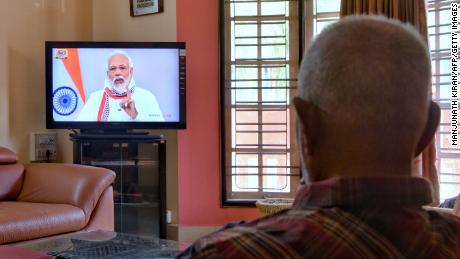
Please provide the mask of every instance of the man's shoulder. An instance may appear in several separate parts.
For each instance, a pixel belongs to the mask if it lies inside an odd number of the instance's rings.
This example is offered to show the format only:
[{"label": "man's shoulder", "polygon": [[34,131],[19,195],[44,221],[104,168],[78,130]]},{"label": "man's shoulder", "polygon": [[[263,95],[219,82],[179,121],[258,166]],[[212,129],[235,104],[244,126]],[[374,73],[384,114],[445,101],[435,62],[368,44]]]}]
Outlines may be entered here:
[{"label": "man's shoulder", "polygon": [[273,235],[265,230],[254,226],[239,226],[234,228],[222,231],[201,239],[195,243],[195,248],[198,255],[206,257],[218,256],[222,258],[292,258],[296,257],[296,251],[289,247],[289,243],[284,241],[283,239]]},{"label": "man's shoulder", "polygon": [[460,217],[457,215],[450,209],[439,208],[435,209],[427,209],[425,208],[427,211],[429,215],[432,225],[437,225],[444,224],[449,225],[450,229],[449,231],[455,231],[459,236],[460,238]]},{"label": "man's shoulder", "polygon": [[[329,210],[319,209],[305,210],[307,209],[298,210],[290,209],[268,216],[263,217],[250,222],[226,229],[222,231],[218,231],[213,234],[208,236],[209,238],[217,241],[222,240],[239,238],[246,235],[262,235],[266,234],[276,236],[281,232],[293,232],[302,231],[303,228],[311,229],[312,225],[319,221],[325,216],[323,214]],[[295,224],[296,228],[292,228]]]},{"label": "man's shoulder", "polygon": [[[221,231],[218,231],[196,241],[193,246],[193,256],[204,257],[208,257],[217,256],[223,258],[293,258],[298,257],[298,249],[293,245],[291,241],[301,237],[304,241],[309,243],[319,228],[315,218],[316,211],[310,211],[304,210],[300,211],[290,210],[271,216],[265,217],[254,221]],[[311,232],[311,239],[307,238]],[[303,243],[299,238],[297,240]]]}]

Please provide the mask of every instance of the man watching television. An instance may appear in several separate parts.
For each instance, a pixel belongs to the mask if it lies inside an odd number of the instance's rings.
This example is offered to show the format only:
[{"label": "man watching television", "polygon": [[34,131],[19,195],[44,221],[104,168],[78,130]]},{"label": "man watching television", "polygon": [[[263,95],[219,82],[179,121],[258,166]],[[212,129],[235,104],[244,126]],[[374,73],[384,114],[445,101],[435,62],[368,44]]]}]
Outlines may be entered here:
[{"label": "man watching television", "polygon": [[431,140],[439,122],[439,106],[430,100],[430,87],[431,69],[429,53],[425,44],[418,32],[408,25],[381,17],[357,16],[345,18],[324,30],[316,39],[302,61],[299,77],[298,94],[293,101],[298,116],[297,125],[297,139],[303,177],[291,209],[228,229],[211,234],[197,241],[179,257],[206,258],[460,258],[460,218],[452,214],[426,210],[422,206],[432,203],[431,184],[423,178],[411,176],[413,160]]},{"label": "man watching television", "polygon": [[149,91],[137,86],[133,77],[134,71],[134,66],[132,60],[126,52],[120,50],[116,50],[110,54],[107,63],[107,76],[105,82],[104,89],[92,93],[79,114],[76,120],[79,121],[165,121],[155,96]]}]

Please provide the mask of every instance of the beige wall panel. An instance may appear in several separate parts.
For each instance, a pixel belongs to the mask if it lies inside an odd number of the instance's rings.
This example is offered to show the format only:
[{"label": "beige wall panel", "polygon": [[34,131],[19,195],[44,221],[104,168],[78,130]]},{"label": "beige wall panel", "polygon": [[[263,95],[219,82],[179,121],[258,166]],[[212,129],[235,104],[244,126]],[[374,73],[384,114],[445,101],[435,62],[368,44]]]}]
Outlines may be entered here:
[{"label": "beige wall panel", "polygon": [[[5,26],[1,30],[0,50],[1,54],[0,61],[0,69],[2,93],[6,93],[8,98],[2,97],[1,107],[2,111],[0,118],[0,144],[8,146],[18,153],[21,162],[29,162],[29,133],[46,131],[45,120],[45,70],[44,43],[48,40],[90,40],[92,36],[92,0],[23,0],[19,1],[1,0],[2,10],[0,25]],[[61,132],[58,144],[58,161],[68,161],[71,156],[71,151],[68,139]]]},{"label": "beige wall panel", "polygon": [[164,0],[164,12],[155,14],[133,17],[130,16],[130,8],[128,0],[93,0],[93,36],[94,40],[115,41],[176,41],[176,0]]}]

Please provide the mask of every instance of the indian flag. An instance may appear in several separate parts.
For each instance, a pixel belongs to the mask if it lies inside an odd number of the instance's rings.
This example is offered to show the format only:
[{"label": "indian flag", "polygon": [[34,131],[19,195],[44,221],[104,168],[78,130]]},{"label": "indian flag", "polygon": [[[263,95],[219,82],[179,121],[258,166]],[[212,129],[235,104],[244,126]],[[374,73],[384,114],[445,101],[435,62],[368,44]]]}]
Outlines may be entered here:
[{"label": "indian flag", "polygon": [[75,119],[86,102],[86,96],[83,84],[78,48],[58,48],[53,50],[53,96],[53,117],[55,121],[71,121]]}]

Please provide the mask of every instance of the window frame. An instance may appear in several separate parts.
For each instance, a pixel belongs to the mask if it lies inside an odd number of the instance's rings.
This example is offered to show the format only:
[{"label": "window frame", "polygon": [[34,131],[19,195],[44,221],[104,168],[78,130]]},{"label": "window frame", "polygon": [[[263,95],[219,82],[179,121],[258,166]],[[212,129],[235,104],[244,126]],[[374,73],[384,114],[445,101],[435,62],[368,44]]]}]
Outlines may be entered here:
[{"label": "window frame", "polygon": [[[221,206],[224,207],[234,206],[247,207],[255,207],[255,201],[260,198],[231,199],[227,197],[228,189],[226,166],[228,159],[231,159],[232,153],[228,154],[226,144],[226,140],[231,140],[231,136],[227,136],[228,132],[226,131],[227,123],[226,124],[227,109],[225,100],[226,96],[225,89],[227,83],[225,79],[230,77],[230,75],[226,75],[227,72],[226,63],[229,59],[231,63],[231,57],[225,56],[228,55],[225,49],[227,37],[231,38],[231,33],[225,23],[228,18],[225,5],[235,0],[219,0],[219,58],[219,89],[220,125],[220,136],[221,168],[220,172],[221,176]],[[299,66],[301,60],[303,48],[302,40],[303,34],[302,13],[304,0],[287,0],[287,2],[297,2],[297,13],[293,15],[298,16],[296,23],[298,35],[294,35],[298,38],[296,44],[297,44],[298,56],[296,57],[296,62]],[[294,131],[295,133],[295,113],[292,105],[289,104],[290,108],[289,117],[290,115],[290,120],[289,124],[291,128],[288,130],[291,132],[290,137],[287,141],[291,143],[290,147],[291,160],[296,159],[291,157],[293,153],[297,153],[297,147],[291,144],[295,142]],[[292,178],[291,181],[291,194],[295,195],[295,190],[292,190],[293,186],[295,188],[297,184],[292,184]],[[292,177],[297,177],[296,182],[300,181],[300,168],[299,170],[299,176],[289,176]],[[288,42],[290,49],[291,45],[291,39]],[[254,0],[253,2],[258,2],[258,0]],[[288,74],[292,74],[291,70]],[[291,49],[290,53],[294,52]]]}]

